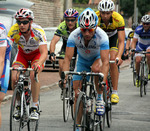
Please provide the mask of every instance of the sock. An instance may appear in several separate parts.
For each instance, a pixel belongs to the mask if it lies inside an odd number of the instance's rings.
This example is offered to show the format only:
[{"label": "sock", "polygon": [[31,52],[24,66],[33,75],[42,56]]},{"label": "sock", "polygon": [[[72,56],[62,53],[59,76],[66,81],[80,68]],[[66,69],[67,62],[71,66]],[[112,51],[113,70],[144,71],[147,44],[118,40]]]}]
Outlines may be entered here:
[{"label": "sock", "polygon": [[103,94],[97,94],[97,96],[96,100],[103,100]]},{"label": "sock", "polygon": [[113,94],[117,94],[118,96],[118,94],[117,90],[113,90],[112,93]]},{"label": "sock", "polygon": [[35,102],[33,102],[32,105],[32,107],[34,107],[38,109],[39,101]]}]

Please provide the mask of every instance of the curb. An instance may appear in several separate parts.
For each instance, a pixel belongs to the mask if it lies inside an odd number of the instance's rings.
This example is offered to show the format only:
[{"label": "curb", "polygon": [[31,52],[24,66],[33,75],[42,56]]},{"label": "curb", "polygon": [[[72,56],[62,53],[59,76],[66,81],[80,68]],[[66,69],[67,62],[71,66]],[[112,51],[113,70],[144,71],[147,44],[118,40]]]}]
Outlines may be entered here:
[{"label": "curb", "polygon": [[[46,89],[52,89],[54,85],[55,86],[58,85],[58,82],[56,82],[49,85],[45,86],[42,86],[40,89],[40,91]],[[7,101],[11,99],[13,95],[8,95],[6,96],[5,96],[2,102],[3,102]]]}]

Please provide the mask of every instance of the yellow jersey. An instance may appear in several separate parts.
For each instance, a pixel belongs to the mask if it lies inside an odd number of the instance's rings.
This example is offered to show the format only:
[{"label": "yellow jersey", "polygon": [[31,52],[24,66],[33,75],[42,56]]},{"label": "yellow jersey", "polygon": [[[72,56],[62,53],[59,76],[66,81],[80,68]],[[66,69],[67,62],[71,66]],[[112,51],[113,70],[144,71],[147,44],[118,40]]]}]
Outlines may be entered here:
[{"label": "yellow jersey", "polygon": [[118,13],[114,11],[113,12],[113,13],[110,19],[108,26],[106,26],[102,19],[100,15],[100,11],[97,11],[96,13],[98,17],[98,26],[104,30],[107,34],[109,37],[110,37],[116,34],[118,32],[116,31],[124,30],[125,26],[125,23],[123,17]]},{"label": "yellow jersey", "polygon": [[44,30],[41,28],[42,27],[34,23],[31,24],[31,33],[30,37],[28,41],[27,42],[24,36],[23,36],[19,29],[19,25],[17,23],[15,24],[14,24],[11,28],[8,33],[8,37],[14,42],[17,44],[18,44],[18,46],[19,50],[20,50],[27,54],[32,52],[38,50],[40,45],[47,44],[47,42]]}]

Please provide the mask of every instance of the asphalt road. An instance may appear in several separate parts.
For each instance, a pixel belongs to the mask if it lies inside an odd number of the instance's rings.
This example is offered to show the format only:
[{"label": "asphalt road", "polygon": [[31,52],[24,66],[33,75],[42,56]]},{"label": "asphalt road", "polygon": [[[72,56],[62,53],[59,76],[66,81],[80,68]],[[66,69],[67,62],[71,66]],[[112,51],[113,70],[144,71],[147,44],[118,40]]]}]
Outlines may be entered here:
[{"label": "asphalt road", "polygon": [[[150,102],[149,104],[150,96],[150,84],[149,82],[148,88],[147,95],[141,98],[139,92],[139,88],[137,88],[133,86],[131,69],[128,67],[121,70],[119,82],[119,87],[118,91],[119,91],[120,102],[112,108],[112,125],[109,129],[106,125],[105,131],[149,131],[150,129]],[[60,99],[60,90],[59,88],[56,84],[52,86],[53,87],[42,89],[40,100],[41,98],[41,107],[42,111],[40,119],[39,130],[40,131],[72,131],[73,129],[73,122],[70,115],[69,121],[65,123],[63,122],[62,107],[62,102]],[[2,106],[2,119],[3,119],[2,123],[2,127],[0,131],[9,131],[9,115],[10,101],[6,101]]]}]

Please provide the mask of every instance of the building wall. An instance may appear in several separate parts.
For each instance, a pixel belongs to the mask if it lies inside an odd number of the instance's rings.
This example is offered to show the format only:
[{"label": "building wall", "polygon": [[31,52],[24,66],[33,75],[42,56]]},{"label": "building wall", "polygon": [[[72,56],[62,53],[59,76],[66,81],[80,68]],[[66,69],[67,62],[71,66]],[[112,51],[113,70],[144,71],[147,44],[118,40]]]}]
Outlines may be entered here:
[{"label": "building wall", "polygon": [[34,22],[42,26],[43,27],[53,27],[58,26],[61,21],[63,18],[64,2],[64,0],[28,0],[35,3],[34,4],[30,9],[33,11],[35,19],[34,18]]}]

